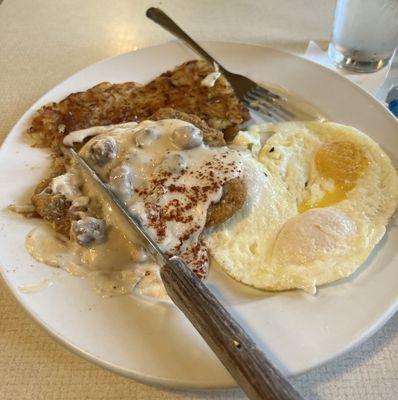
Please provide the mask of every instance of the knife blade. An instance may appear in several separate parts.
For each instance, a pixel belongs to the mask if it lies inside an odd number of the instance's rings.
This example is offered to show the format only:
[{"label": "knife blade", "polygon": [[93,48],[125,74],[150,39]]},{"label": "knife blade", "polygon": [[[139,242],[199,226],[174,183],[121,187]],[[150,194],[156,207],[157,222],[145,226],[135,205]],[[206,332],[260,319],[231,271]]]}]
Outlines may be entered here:
[{"label": "knife blade", "polygon": [[83,173],[84,179],[95,187],[100,198],[106,201],[110,211],[126,222],[126,229],[140,240],[150,255],[160,265],[160,276],[168,294],[177,307],[184,313],[236,381],[246,393],[251,400],[301,400],[301,396],[284,376],[273,364],[245,331],[210,291],[205,284],[198,279],[182,259],[177,256],[169,258],[162,252],[157,244],[146,231],[137,216],[131,214],[123,202],[113,193],[84,159],[71,148],[69,153],[73,161]]}]

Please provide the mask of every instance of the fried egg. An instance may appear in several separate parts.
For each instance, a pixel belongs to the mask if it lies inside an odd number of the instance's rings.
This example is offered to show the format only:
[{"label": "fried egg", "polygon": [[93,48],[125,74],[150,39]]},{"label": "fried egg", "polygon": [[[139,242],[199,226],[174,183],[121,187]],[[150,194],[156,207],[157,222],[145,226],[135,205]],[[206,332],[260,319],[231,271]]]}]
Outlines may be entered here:
[{"label": "fried egg", "polygon": [[387,224],[398,204],[398,175],[390,159],[377,143],[357,129],[339,124],[318,122],[294,123],[260,125],[249,132],[240,133],[235,140],[235,145],[249,149],[258,159],[266,175],[260,179],[250,167],[246,175],[250,181],[248,196],[257,195],[258,201],[249,200],[243,210],[235,215],[232,221],[207,234],[206,242],[214,259],[235,279],[258,288],[270,290],[285,290],[299,288],[315,294],[317,286],[335,281],[351,275],[366,259],[385,233]]}]

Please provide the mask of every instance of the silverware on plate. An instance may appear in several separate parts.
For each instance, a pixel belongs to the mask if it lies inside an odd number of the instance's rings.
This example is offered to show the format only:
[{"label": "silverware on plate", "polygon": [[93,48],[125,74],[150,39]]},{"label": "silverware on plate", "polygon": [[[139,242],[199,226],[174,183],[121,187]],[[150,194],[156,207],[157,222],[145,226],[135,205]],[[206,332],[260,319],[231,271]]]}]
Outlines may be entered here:
[{"label": "silverware on plate", "polygon": [[82,172],[84,179],[95,187],[97,195],[106,202],[108,209],[118,221],[125,234],[140,242],[160,267],[160,275],[167,292],[174,303],[186,316],[201,335],[229,372],[249,397],[254,400],[298,400],[302,398],[289,382],[259,348],[256,344],[239,324],[203,283],[197,278],[186,264],[178,257],[169,258],[164,255],[154,240],[148,234],[137,217],[131,214],[127,208],[97,175],[93,169],[71,148],[69,154],[74,162]]},{"label": "silverware on plate", "polygon": [[230,72],[226,69],[200,46],[188,35],[169,17],[160,8],[151,7],[146,12],[146,16],[168,31],[186,44],[207,61],[218,66],[219,70],[231,85],[238,98],[248,107],[258,112],[267,120],[273,122],[277,122],[293,120],[312,120],[317,117],[300,108],[296,105],[290,104],[288,99],[270,90],[259,85],[252,80],[242,75]]}]

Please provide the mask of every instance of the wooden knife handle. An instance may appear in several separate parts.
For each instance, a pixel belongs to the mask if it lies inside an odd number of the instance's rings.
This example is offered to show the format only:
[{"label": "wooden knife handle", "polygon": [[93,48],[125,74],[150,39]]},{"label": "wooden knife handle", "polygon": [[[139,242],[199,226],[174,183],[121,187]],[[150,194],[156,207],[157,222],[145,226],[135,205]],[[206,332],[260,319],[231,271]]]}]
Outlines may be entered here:
[{"label": "wooden knife handle", "polygon": [[193,273],[182,260],[177,257],[173,257],[161,269],[161,276],[166,289],[172,300],[191,322],[250,399],[257,400],[296,400],[303,399],[288,381],[269,360],[265,355],[209,290]]}]

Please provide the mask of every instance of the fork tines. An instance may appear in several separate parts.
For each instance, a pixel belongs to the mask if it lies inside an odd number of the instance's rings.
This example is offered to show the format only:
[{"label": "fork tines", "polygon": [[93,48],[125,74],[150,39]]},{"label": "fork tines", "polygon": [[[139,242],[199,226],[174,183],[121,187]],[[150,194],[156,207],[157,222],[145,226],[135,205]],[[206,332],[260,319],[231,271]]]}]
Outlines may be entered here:
[{"label": "fork tines", "polygon": [[277,122],[284,121],[288,121],[294,119],[294,114],[288,110],[281,104],[284,100],[278,95],[266,89],[259,86],[255,86],[248,91],[244,96],[242,100],[245,105],[250,108],[262,114],[267,118],[273,121]]}]

